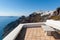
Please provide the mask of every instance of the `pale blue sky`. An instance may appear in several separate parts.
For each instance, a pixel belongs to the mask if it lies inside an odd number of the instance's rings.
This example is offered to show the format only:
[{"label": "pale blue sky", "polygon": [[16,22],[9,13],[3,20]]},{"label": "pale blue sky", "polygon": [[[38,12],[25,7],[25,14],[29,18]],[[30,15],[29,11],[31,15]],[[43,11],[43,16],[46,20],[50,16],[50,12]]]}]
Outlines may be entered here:
[{"label": "pale blue sky", "polygon": [[0,0],[0,16],[4,15],[5,16],[15,16],[28,15],[35,11],[40,10],[54,10],[58,7],[60,7],[60,0]]}]

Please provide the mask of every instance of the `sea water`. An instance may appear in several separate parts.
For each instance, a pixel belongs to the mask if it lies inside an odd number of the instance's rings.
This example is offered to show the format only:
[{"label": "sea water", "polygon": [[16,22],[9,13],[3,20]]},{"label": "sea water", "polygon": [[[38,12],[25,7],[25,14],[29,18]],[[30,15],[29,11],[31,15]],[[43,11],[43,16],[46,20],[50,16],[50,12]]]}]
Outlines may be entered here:
[{"label": "sea water", "polygon": [[0,40],[2,40],[2,36],[4,28],[3,30],[3,28],[9,23],[13,21],[14,21],[20,17],[14,16],[0,16]]}]

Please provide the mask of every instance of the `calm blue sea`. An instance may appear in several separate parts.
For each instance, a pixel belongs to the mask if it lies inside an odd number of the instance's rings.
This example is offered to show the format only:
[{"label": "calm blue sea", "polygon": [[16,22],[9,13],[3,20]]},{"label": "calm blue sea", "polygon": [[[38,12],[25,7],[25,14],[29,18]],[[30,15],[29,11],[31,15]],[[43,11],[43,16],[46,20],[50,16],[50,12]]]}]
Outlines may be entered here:
[{"label": "calm blue sea", "polygon": [[14,16],[0,16],[0,40],[2,40],[2,38],[3,28],[9,23],[13,21],[14,21],[20,17]]}]

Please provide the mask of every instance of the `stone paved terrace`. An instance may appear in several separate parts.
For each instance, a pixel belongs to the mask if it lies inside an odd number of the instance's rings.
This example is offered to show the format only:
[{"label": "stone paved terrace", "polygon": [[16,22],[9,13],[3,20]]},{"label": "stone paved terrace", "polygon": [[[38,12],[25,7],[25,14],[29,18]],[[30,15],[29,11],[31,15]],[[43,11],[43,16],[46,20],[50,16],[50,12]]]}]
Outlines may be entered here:
[{"label": "stone paved terrace", "polygon": [[25,30],[21,30],[21,31],[17,38],[15,39],[18,40],[60,40],[60,39],[57,39],[53,36],[44,35],[46,34],[42,28],[40,27],[33,27],[31,28],[22,28]]},{"label": "stone paved terrace", "polygon": [[40,27],[36,27],[38,28],[27,28],[25,39],[26,40],[54,40],[56,39],[52,36],[46,36],[44,30]]}]

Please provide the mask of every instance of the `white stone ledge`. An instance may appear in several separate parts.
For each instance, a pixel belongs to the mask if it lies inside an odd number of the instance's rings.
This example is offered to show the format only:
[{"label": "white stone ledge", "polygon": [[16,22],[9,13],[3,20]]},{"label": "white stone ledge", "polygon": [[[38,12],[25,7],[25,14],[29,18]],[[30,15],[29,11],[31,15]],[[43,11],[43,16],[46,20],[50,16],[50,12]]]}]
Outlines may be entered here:
[{"label": "white stone ledge", "polygon": [[14,40],[15,39],[22,28],[24,24],[21,24],[19,25],[11,32],[2,40]]},{"label": "white stone ledge", "polygon": [[40,22],[36,23],[25,23],[24,27],[39,27],[45,23],[43,22]]},{"label": "white stone ledge", "polygon": [[60,21],[51,20],[47,20],[45,24],[51,26],[51,27],[56,29],[59,30],[60,30]]}]

